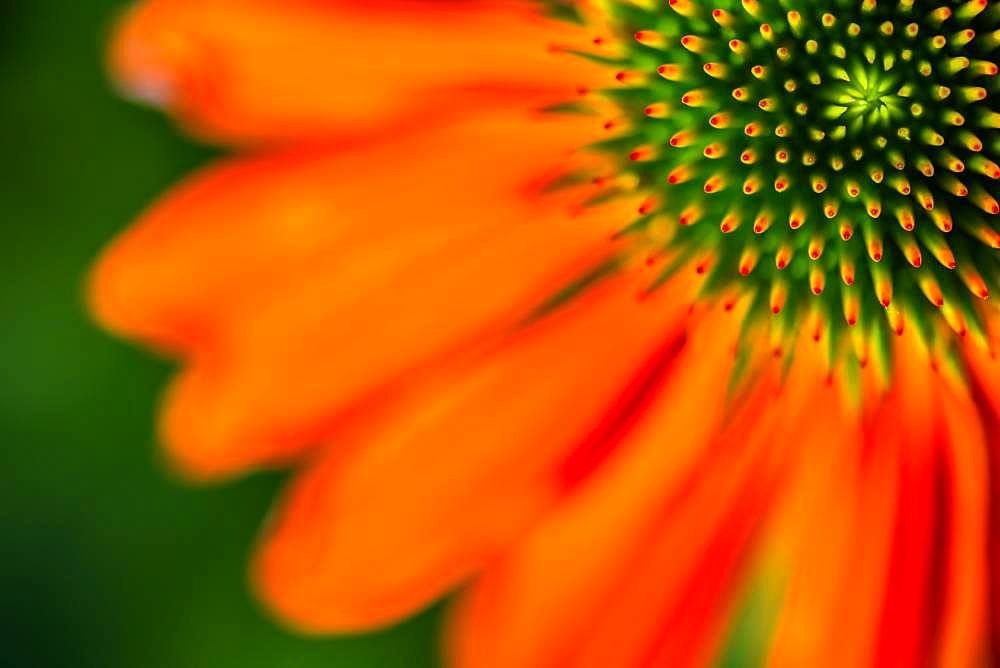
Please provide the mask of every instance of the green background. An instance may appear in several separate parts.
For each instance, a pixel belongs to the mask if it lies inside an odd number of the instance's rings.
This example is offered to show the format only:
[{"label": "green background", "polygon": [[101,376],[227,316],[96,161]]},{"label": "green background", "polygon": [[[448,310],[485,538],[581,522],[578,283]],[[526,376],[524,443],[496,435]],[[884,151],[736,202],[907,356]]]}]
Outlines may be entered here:
[{"label": "green background", "polygon": [[102,43],[120,2],[109,0],[5,0],[0,9],[0,342],[0,665],[131,668],[407,666],[433,666],[439,609],[379,635],[340,639],[304,639],[280,629],[253,600],[246,583],[246,555],[281,479],[265,475],[220,487],[197,489],[173,479],[159,460],[152,433],[157,396],[169,374],[169,366],[96,330],[83,311],[81,286],[94,254],[162,190],[209,157],[208,151],[185,142],[161,116],[117,99],[102,71]]}]

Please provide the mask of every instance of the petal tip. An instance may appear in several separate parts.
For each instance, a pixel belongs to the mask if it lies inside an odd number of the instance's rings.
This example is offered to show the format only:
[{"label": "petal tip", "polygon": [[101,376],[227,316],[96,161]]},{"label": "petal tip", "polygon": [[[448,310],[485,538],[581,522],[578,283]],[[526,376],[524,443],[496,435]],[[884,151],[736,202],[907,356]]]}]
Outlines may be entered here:
[{"label": "petal tip", "polygon": [[133,100],[159,108],[168,108],[176,106],[184,94],[185,78],[192,69],[189,65],[194,57],[195,50],[189,38],[173,25],[164,5],[153,2],[134,6],[123,13],[114,27],[107,58],[110,75],[122,95]]}]

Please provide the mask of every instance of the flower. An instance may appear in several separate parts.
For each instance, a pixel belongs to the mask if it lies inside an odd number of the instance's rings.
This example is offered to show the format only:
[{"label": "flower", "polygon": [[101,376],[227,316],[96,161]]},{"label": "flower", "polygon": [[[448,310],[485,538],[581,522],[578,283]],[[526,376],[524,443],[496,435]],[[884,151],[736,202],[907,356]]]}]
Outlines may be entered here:
[{"label": "flower", "polygon": [[458,667],[691,665],[974,666],[990,661],[996,640],[997,494],[1000,385],[994,351],[1000,331],[991,293],[998,290],[996,67],[989,58],[1000,42],[1000,4],[977,0],[918,6],[913,0],[841,2],[828,10],[807,2],[569,3],[298,0],[149,0],[127,14],[112,46],[112,68],[127,93],[163,106],[197,136],[241,150],[168,193],[104,254],[92,279],[92,309],[108,328],[178,356],[185,366],[166,397],[161,436],[174,462],[193,478],[214,479],[261,467],[293,465],[300,470],[265,533],[252,571],[261,596],[287,621],[314,632],[348,632],[390,623],[463,585],[446,644],[451,663]]}]

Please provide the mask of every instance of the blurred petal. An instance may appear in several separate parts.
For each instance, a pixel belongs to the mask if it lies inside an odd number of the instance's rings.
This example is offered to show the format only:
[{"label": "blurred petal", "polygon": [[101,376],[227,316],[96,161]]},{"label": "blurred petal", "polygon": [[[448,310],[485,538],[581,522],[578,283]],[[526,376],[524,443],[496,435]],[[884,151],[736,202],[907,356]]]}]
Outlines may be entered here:
[{"label": "blurred petal", "polygon": [[519,547],[475,585],[459,611],[451,649],[456,667],[587,665],[702,665],[713,650],[715,632],[758,526],[768,507],[781,460],[776,451],[783,435],[803,424],[796,420],[781,421],[785,413],[768,409],[774,385],[764,385],[728,429],[718,437],[732,354],[730,335],[713,336],[713,326],[699,327],[670,380],[609,460]]},{"label": "blurred petal", "polygon": [[127,92],[167,108],[198,134],[222,141],[270,140],[344,133],[354,136],[388,125],[407,127],[444,113],[515,103],[558,101],[570,95],[586,69],[581,60],[557,53],[551,47],[569,27],[540,17],[534,3],[516,1],[435,2],[424,0],[377,0],[360,3],[343,0],[148,0],[126,14],[110,53],[112,70]]},{"label": "blurred petal", "polygon": [[[565,218],[566,199],[541,195],[541,187],[566,167],[566,155],[578,147],[590,124],[582,119],[509,113],[472,119],[460,124],[416,128],[406,134],[352,147],[314,147],[234,160],[208,168],[169,193],[106,251],[96,270],[92,286],[93,304],[102,322],[119,332],[174,347],[190,348],[202,343],[236,310],[256,307],[277,280],[301,286],[309,276],[337,269],[351,259],[377,276],[445,244],[510,230],[535,229],[544,236],[551,227],[530,219],[531,215]],[[595,238],[593,226],[569,220],[551,236],[564,239],[571,256],[581,240]],[[555,254],[562,249],[545,246],[552,238],[542,236],[537,245]]]},{"label": "blurred petal", "polygon": [[[941,611],[935,603],[945,582],[943,570],[947,552],[946,531],[949,521],[942,500],[948,492],[948,478],[944,470],[944,445],[941,427],[918,431],[903,425],[915,425],[916,420],[910,418],[895,426],[898,431],[908,431],[908,438],[899,442],[898,483],[898,503],[885,591],[885,598],[880,616],[874,665],[930,666],[941,623]],[[919,410],[934,412],[934,408],[925,398]],[[913,386],[919,394],[929,395],[928,387]],[[891,438],[873,447],[894,447]],[[893,417],[886,411],[880,419],[892,423]],[[892,406],[903,416],[905,410],[898,406]]]},{"label": "blurred petal", "polygon": [[[902,340],[899,359],[919,361],[898,366],[892,389],[871,416],[863,439],[843,438],[832,451],[811,455],[802,473],[809,479],[809,493],[794,500],[800,514],[801,542],[792,542],[788,554],[795,565],[767,665],[775,667],[868,665],[971,666],[982,649],[983,557],[986,548],[982,506],[984,460],[971,403],[954,392],[922,362],[910,339]],[[961,469],[962,481],[954,478]]]},{"label": "blurred petal", "polygon": [[892,443],[864,455],[859,443],[845,440],[840,445],[845,451],[832,461],[829,475],[815,505],[808,514],[813,520],[797,556],[798,566],[793,573],[784,610],[779,620],[768,666],[872,666],[875,637],[883,595],[896,492],[895,468],[898,454]]},{"label": "blurred petal", "polygon": [[987,561],[989,529],[989,449],[980,416],[963,390],[953,391],[946,389],[939,394],[948,443],[944,463],[950,483],[947,501],[946,569],[942,604],[938,666],[972,666],[980,663],[990,644],[986,636],[987,627],[989,574],[990,565]]},{"label": "blurred petal", "polygon": [[396,137],[393,141],[342,152],[309,151],[235,163],[207,172],[164,200],[107,252],[97,271],[92,292],[96,313],[112,329],[193,352],[191,365],[172,392],[164,428],[170,451],[193,473],[215,475],[286,455],[320,437],[341,408],[404,371],[477,335],[507,327],[534,305],[577,277],[609,251],[608,233],[619,221],[607,212],[569,216],[565,197],[539,194],[546,176],[552,177],[582,129],[577,122],[508,115]]},{"label": "blurred petal", "polygon": [[[972,370],[971,395],[978,411],[985,441],[985,454],[988,466],[987,473],[987,519],[988,551],[986,555],[988,562],[988,573],[989,617],[988,640],[993,648],[1000,647],[1000,363],[995,356],[989,356],[973,349],[967,356]],[[1000,330],[996,329],[998,323],[993,321],[992,339],[994,346],[1000,342]]]},{"label": "blurred petal", "polygon": [[458,369],[426,383],[338,439],[337,448],[296,483],[260,555],[257,572],[263,596],[287,618],[310,629],[341,631],[388,623],[430,602],[481,568],[540,515],[577,476],[564,468],[568,460],[595,456],[590,447],[614,448],[615,434],[645,407],[646,396],[668,378],[675,358],[683,346],[683,315],[689,306],[676,282],[652,299],[640,302],[634,297],[640,283],[620,277],[592,289],[554,315],[519,333],[501,349],[469,370]]}]

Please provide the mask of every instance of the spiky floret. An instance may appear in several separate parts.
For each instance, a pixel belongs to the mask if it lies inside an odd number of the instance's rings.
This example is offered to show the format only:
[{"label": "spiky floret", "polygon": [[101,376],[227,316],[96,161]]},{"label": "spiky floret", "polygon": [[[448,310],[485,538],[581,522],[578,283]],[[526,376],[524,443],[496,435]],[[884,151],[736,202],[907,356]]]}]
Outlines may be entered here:
[{"label": "spiky floret", "polygon": [[864,363],[872,353],[887,362],[890,335],[912,325],[929,349],[945,350],[954,333],[987,342],[983,322],[991,293],[1000,290],[1000,234],[997,230],[1000,147],[1000,78],[993,60],[1000,45],[1000,1],[966,0],[919,3],[914,0],[714,0],[658,0],[646,3],[605,1],[611,33],[596,36],[594,50],[583,55],[612,67],[617,83],[598,93],[616,104],[619,117],[607,124],[614,137],[599,144],[648,197],[623,235],[641,235],[654,228],[671,230],[658,252],[670,259],[658,283],[692,262],[707,273],[705,296],[739,289],[754,294],[747,327],[767,321],[776,349],[784,349],[803,325],[828,342],[831,357],[852,348]]}]

